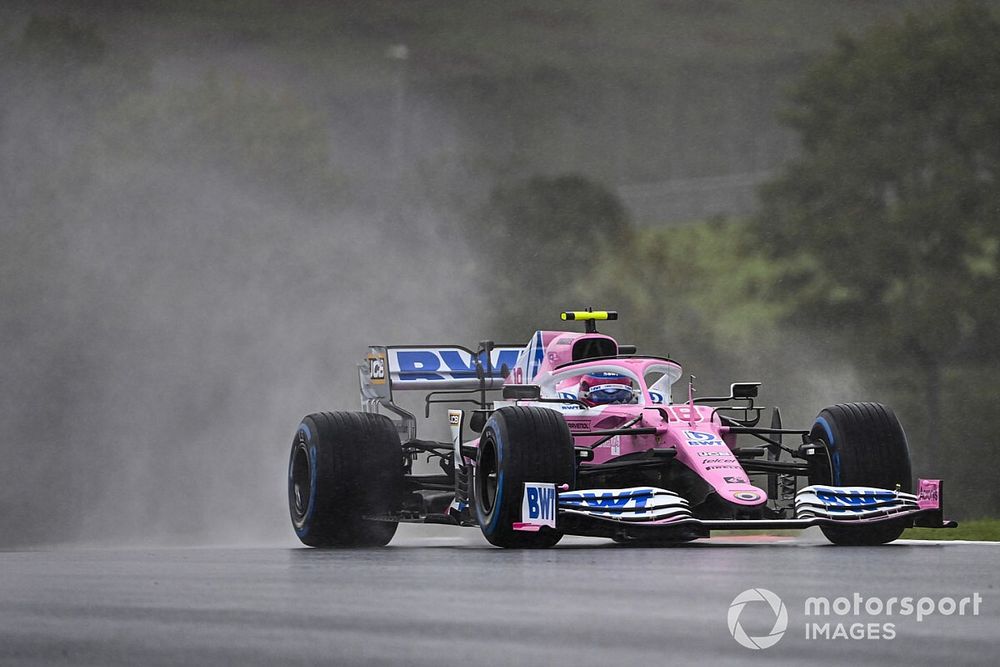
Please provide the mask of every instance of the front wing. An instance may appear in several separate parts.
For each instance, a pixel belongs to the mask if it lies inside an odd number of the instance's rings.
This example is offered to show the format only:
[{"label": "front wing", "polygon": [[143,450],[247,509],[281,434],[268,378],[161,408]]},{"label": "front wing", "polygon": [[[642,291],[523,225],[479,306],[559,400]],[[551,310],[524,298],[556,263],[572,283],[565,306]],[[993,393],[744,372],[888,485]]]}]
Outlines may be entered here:
[{"label": "front wing", "polygon": [[521,521],[513,524],[515,530],[534,532],[547,527],[573,534],[603,534],[614,528],[642,528],[644,532],[657,529],[690,528],[700,532],[715,530],[798,529],[819,525],[863,525],[887,521],[905,520],[911,526],[943,528],[956,526],[956,522],[943,520],[942,481],[920,479],[916,494],[871,487],[840,487],[817,485],[802,488],[795,496],[794,519],[703,519],[693,516],[687,500],[671,491],[654,487],[635,487],[624,489],[598,489],[569,491],[550,484],[526,483]]}]

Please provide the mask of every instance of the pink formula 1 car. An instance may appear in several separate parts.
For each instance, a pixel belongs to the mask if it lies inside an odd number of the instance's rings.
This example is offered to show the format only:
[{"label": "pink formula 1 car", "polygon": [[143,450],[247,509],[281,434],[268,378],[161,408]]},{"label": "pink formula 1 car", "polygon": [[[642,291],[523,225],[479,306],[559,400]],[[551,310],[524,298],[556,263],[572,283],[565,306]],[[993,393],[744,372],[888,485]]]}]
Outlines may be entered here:
[{"label": "pink formula 1 car", "polygon": [[[921,478],[914,489],[906,437],[893,411],[878,403],[845,403],[823,409],[808,430],[783,428],[776,408],[767,427],[760,425],[764,409],[755,405],[759,383],[736,383],[725,397],[695,397],[691,382],[675,390],[683,370],[669,358],[642,355],[596,330],[596,321],[617,319],[616,312],[563,312],[562,320],[584,320],[585,332],[537,331],[526,346],[500,346],[484,341],[477,352],[454,346],[374,346],[360,368],[363,412],[314,413],[301,421],[293,441],[288,472],[289,505],[294,530],[303,543],[316,547],[386,545],[401,521],[479,527],[488,541],[500,547],[550,547],[565,534],[606,537],[619,542],[645,544],[675,543],[708,536],[711,530],[797,528],[819,525],[829,540],[838,545],[873,545],[894,541],[907,526],[954,527],[942,519],[942,481]],[[471,410],[448,409],[451,443],[417,439],[415,416],[394,402],[394,393],[407,390],[425,391],[425,417],[433,404],[472,405]],[[412,466],[421,455],[439,461],[440,473],[416,474]]]}]

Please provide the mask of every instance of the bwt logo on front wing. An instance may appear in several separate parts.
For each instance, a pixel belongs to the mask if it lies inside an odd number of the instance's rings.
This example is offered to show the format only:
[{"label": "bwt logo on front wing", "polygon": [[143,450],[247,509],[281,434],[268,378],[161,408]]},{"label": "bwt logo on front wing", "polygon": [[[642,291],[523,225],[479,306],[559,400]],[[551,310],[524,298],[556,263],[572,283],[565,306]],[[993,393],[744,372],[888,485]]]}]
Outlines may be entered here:
[{"label": "bwt logo on front wing", "polygon": [[816,492],[817,498],[827,505],[856,506],[873,505],[883,501],[890,501],[896,499],[896,495],[891,492],[885,492],[870,490],[860,490],[848,494],[820,490]]},{"label": "bwt logo on front wing", "polygon": [[643,489],[633,491],[615,492],[611,491],[598,494],[594,492],[580,492],[579,501],[590,509],[604,511],[620,511],[633,508],[639,511],[643,510],[650,499],[650,491]]},{"label": "bwt logo on front wing", "polygon": [[525,482],[524,487],[524,493],[522,501],[522,521],[532,525],[555,527],[556,523],[556,508],[557,496],[554,484]]}]

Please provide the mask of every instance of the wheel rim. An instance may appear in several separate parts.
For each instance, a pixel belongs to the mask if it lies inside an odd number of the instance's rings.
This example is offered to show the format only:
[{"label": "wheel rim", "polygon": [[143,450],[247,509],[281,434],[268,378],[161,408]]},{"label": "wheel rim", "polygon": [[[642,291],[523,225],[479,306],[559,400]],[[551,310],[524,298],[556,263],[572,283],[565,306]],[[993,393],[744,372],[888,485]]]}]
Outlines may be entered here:
[{"label": "wheel rim", "polygon": [[495,505],[498,485],[498,464],[495,443],[490,439],[486,439],[481,445],[482,449],[477,474],[477,496],[485,513],[490,513]]},{"label": "wheel rim", "polygon": [[307,514],[311,498],[311,471],[308,451],[304,442],[298,441],[293,450],[291,468],[291,476],[290,501],[294,518],[297,523],[301,523]]}]

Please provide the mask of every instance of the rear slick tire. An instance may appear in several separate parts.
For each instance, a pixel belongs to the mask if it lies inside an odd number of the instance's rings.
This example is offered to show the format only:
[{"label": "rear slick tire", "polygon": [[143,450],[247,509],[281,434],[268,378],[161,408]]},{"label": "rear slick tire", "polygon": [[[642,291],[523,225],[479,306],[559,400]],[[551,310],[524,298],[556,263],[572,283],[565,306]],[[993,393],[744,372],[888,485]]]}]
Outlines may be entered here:
[{"label": "rear slick tire", "polygon": [[366,517],[385,516],[399,510],[403,491],[403,460],[399,437],[393,422],[385,416],[371,413],[327,412],[308,415],[301,422],[292,443],[288,473],[289,510],[294,530],[304,544],[315,547],[365,547],[384,546],[392,539],[398,523],[390,520],[372,520]]},{"label": "rear slick tire", "polygon": [[[819,413],[809,434],[814,442],[821,442],[829,452],[830,466],[826,479],[810,479],[810,484],[829,484],[835,486],[866,486],[912,492],[912,477],[910,456],[906,436],[893,410],[879,403],[848,403],[827,407]],[[888,543],[900,537],[909,522],[903,520],[882,522],[863,526],[821,526],[822,533],[834,544],[845,546],[868,546]]]}]

